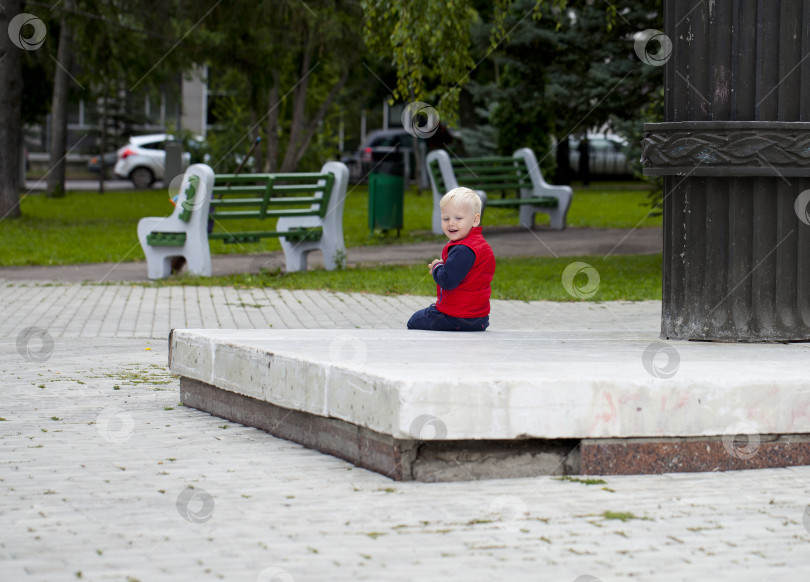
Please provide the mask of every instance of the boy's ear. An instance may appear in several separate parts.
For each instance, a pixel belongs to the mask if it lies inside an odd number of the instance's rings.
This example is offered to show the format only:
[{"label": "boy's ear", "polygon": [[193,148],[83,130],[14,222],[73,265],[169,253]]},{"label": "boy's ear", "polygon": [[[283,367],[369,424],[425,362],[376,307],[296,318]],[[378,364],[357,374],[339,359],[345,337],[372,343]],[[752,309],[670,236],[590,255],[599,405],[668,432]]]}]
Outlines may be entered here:
[{"label": "boy's ear", "polygon": [[480,222],[480,217],[481,217],[480,213],[476,214],[475,214],[473,222],[473,227],[475,227],[479,226]]}]

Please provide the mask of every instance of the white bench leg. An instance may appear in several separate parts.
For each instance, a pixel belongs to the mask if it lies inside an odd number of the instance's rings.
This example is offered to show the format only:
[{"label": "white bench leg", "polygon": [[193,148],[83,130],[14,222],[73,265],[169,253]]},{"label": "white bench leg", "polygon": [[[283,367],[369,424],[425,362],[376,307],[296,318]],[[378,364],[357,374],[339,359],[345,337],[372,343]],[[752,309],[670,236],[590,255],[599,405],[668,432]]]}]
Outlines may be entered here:
[{"label": "white bench leg", "polygon": [[285,258],[286,268],[287,272],[307,271],[307,251],[312,249],[304,249],[302,245],[296,245],[298,241],[292,242],[287,241],[282,237],[280,241]]},{"label": "white bench leg", "polygon": [[207,251],[207,249],[198,249],[182,254],[186,260],[188,272],[193,275],[209,277],[212,275],[212,270],[211,266],[210,255],[206,257],[204,252],[198,252],[201,250]]},{"label": "white bench leg", "polygon": [[432,216],[432,230],[433,234],[443,234],[442,226],[441,221],[441,212],[439,203],[441,196],[433,195],[434,200]]},{"label": "white bench leg", "polygon": [[521,205],[519,212],[519,221],[521,226],[529,229],[533,229],[535,222],[535,215],[539,210],[535,207],[527,205]]},{"label": "white bench leg", "polygon": [[327,238],[323,238],[319,247],[323,254],[325,270],[335,270],[338,266],[339,259],[342,262],[345,258],[345,249],[339,249],[343,252],[344,257],[339,257],[338,254],[339,250],[333,240]]},{"label": "white bench leg", "polygon": [[548,215],[549,215],[551,228],[557,230],[561,230],[565,229],[566,225],[566,209],[559,208],[547,209]]},{"label": "white bench leg", "polygon": [[145,253],[147,261],[147,267],[148,277],[150,280],[154,280],[166,278],[171,275],[171,267],[172,257],[160,252],[155,252],[150,249],[148,250],[145,249]]}]

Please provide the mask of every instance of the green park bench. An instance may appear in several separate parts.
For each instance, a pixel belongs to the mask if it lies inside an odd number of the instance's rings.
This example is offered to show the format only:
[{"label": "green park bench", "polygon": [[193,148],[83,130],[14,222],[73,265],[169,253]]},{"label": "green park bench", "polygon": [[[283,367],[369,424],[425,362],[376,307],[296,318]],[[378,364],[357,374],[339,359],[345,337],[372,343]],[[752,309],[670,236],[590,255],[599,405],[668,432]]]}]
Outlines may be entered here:
[{"label": "green park bench", "polygon": [[[342,228],[343,210],[348,181],[348,168],[340,162],[326,162],[319,173],[256,174],[237,175],[223,174],[215,176],[208,166],[198,164],[188,169],[181,185],[179,198],[174,213],[166,218],[144,218],[138,224],[138,236],[147,258],[149,279],[165,278],[171,274],[171,259],[185,256],[190,273],[206,276],[212,275],[208,240],[222,240],[227,244],[245,244],[258,242],[263,238],[278,237],[284,252],[287,272],[306,270],[308,252],[322,250],[325,267],[329,270],[337,268],[345,259],[345,247]],[[228,228],[228,221],[236,219],[276,220],[274,228],[245,231]],[[209,219],[213,219],[214,229],[209,233]]]},{"label": "green park bench", "polygon": [[[482,199],[482,213],[488,207],[519,208],[520,225],[533,229],[535,213],[541,212],[549,215],[552,229],[564,229],[573,193],[571,187],[550,185],[544,180],[533,151],[528,148],[521,148],[509,157],[451,158],[445,150],[436,150],[427,155],[427,161],[434,200],[432,227],[434,233],[441,234],[441,213],[439,203],[441,197],[451,189],[461,186],[468,187],[476,191]],[[489,194],[494,191],[501,191],[502,198],[493,198]],[[512,191],[519,191],[519,197],[509,196]]]}]

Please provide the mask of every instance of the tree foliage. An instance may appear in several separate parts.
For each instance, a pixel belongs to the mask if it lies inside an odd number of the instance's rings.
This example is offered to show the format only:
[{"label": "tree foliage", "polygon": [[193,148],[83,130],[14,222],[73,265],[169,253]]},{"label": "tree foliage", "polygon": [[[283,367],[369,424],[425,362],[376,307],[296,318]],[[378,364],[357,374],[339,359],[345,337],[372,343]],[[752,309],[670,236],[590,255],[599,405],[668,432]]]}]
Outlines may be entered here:
[{"label": "tree foliage", "polygon": [[[210,85],[222,95],[218,111],[224,126],[223,135],[216,139],[224,149],[213,156],[227,162],[224,155],[241,147],[244,152],[257,137],[262,137],[263,149],[256,164],[267,171],[294,171],[307,156],[318,126],[329,121],[340,93],[363,52],[361,30],[362,14],[359,2],[352,0],[314,0],[303,3],[296,0],[264,1],[233,0],[216,8],[200,27],[197,60],[209,64],[211,70]],[[308,165],[317,163],[310,158]]]},{"label": "tree foliage", "polygon": [[453,123],[457,116],[459,94],[475,64],[470,54],[470,28],[478,16],[469,0],[449,0],[442,2],[427,0],[399,0],[387,1],[363,0],[366,17],[364,30],[366,42],[370,50],[389,57],[397,72],[397,81],[393,97],[404,102],[422,101],[429,102],[438,110],[444,122]]},{"label": "tree foliage", "polygon": [[404,100],[441,98],[440,111],[444,120],[455,121],[461,88],[471,91],[480,125],[472,130],[465,128],[465,137],[470,150],[506,153],[527,145],[538,152],[548,170],[554,161],[546,155],[552,146],[552,135],[563,140],[611,122],[636,118],[662,85],[661,71],[640,62],[633,51],[633,34],[647,28],[661,27],[661,0],[619,0],[602,4],[591,0],[499,0],[495,2],[455,0],[445,7],[429,1],[415,2],[404,0],[383,3],[366,0],[366,41],[373,50],[389,56],[399,75],[395,97]]}]

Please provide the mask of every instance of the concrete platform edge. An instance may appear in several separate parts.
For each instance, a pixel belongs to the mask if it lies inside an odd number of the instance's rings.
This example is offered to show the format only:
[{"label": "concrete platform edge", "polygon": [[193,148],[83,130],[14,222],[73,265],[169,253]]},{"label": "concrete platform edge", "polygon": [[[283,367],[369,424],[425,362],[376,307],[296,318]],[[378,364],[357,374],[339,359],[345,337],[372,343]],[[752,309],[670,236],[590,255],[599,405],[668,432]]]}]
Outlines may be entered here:
[{"label": "concrete platform edge", "polygon": [[574,440],[559,440],[532,439],[513,441],[441,441],[401,440],[340,420],[280,407],[274,404],[218,388],[207,383],[180,376],[180,394],[183,405],[252,427],[258,428],[273,435],[337,457],[397,481],[414,480],[428,482],[461,481],[484,479],[530,477],[579,473],[579,442]]},{"label": "concrete platform edge", "polygon": [[235,422],[261,429],[273,435],[342,459],[395,480],[433,482],[562,475],[612,475],[726,471],[810,465],[810,435],[735,435],[722,437],[644,438],[564,440],[529,439],[523,440],[439,441],[401,440],[343,421],[285,408],[247,396],[230,392],[190,378],[180,377],[181,400],[183,404]]}]

